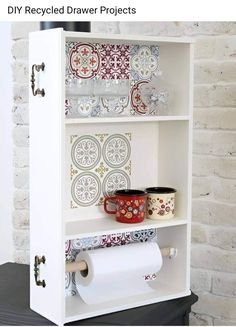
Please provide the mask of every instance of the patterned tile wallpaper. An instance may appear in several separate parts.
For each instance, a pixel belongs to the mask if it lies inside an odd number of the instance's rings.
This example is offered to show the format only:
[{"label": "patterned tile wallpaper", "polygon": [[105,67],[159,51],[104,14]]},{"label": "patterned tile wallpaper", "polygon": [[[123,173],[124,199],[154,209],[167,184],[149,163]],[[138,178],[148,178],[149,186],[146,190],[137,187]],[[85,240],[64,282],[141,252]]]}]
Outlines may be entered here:
[{"label": "patterned tile wallpaper", "polygon": [[[68,96],[66,100],[66,113],[68,117],[75,115],[80,116],[97,116],[123,114],[128,115],[143,114],[147,114],[147,105],[142,101],[140,91],[141,86],[151,81],[153,77],[157,77],[159,73],[159,46],[155,45],[105,44],[82,42],[66,42],[66,63],[65,82],[68,90],[75,82],[78,88],[82,86],[88,90],[78,98]],[[105,93],[98,95],[89,90],[91,81],[100,88],[100,92]],[[112,96],[106,95],[106,89],[114,90]],[[120,95],[123,85],[126,85],[126,94]]]},{"label": "patterned tile wallpaper", "polygon": [[122,134],[101,134],[85,135],[81,136],[73,135],[70,136],[71,155],[70,166],[70,185],[71,191],[70,208],[86,207],[93,206],[99,206],[103,204],[104,196],[108,196],[118,189],[126,189],[131,187],[131,171],[132,167],[131,158],[131,133],[127,132]]}]

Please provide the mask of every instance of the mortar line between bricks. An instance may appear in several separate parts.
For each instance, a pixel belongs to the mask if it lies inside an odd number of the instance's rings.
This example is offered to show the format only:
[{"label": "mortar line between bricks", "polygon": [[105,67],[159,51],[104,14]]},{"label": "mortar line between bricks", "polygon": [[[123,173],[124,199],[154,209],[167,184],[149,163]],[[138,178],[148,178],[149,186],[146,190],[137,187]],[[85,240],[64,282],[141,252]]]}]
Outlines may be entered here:
[{"label": "mortar line between bricks", "polygon": [[209,274],[220,275],[224,275],[226,274],[231,276],[229,277],[234,277],[235,275],[235,273],[233,272],[224,272],[212,270],[208,268],[209,269],[194,267],[191,266],[191,269],[197,270],[201,270],[205,272],[208,272]]},{"label": "mortar line between bricks", "polygon": [[[225,254],[229,254],[228,253],[232,254],[236,254],[236,251],[235,250],[223,249],[216,246],[214,246],[208,243],[199,243],[191,242],[191,245],[194,245],[195,247],[202,248],[208,248],[213,250],[216,249]],[[221,270],[219,271],[220,270],[215,270],[211,269],[211,270],[221,272]],[[229,271],[230,273],[234,273],[234,271]],[[193,267],[195,267],[194,265]]]},{"label": "mortar line between bricks", "polygon": [[213,56],[214,57],[208,58],[198,58],[194,59],[194,64],[201,63],[215,63],[219,64],[226,63],[236,63],[236,58],[228,58],[228,57],[224,59],[225,58],[218,59]]},{"label": "mortar line between bricks", "polygon": [[[231,295],[232,296],[222,295],[211,292],[208,291],[207,293],[218,296],[224,298],[236,298],[236,297]],[[201,291],[198,291],[198,293],[202,294],[203,296],[205,292]],[[221,319],[223,318],[221,317],[220,317]]]},{"label": "mortar line between bricks", "polygon": [[[206,157],[209,159],[220,158],[222,158],[222,155],[213,154],[197,153],[193,153],[193,160],[195,156],[197,157],[201,156]],[[227,156],[225,158],[228,160],[232,160],[233,162],[236,158],[236,157],[232,156]]]},{"label": "mortar line between bricks", "polygon": [[[234,152],[235,154],[226,154],[228,155],[224,154],[224,155],[213,154],[211,155],[217,157],[222,158],[236,158],[236,153],[236,152]],[[198,153],[194,151],[193,150],[193,154],[196,155],[202,155],[203,157],[204,153]],[[208,154],[209,153],[205,154],[208,155]]]},{"label": "mortar line between bricks", "polygon": [[214,82],[204,83],[200,83],[194,82],[194,88],[197,87],[201,87],[212,88],[216,86],[218,87],[219,86],[223,86],[221,87],[228,86],[235,86],[236,84],[235,82],[228,82],[220,81],[216,81]]},{"label": "mortar line between bricks", "polygon": [[194,105],[194,111],[201,109],[207,110],[210,109],[217,109],[215,108],[222,109],[220,108],[225,109],[235,109],[236,111],[236,106],[234,105],[208,105],[202,106]]},{"label": "mortar line between bricks", "polygon": [[198,131],[200,131],[204,133],[204,132],[208,133],[208,132],[212,133],[210,132],[218,132],[229,133],[229,132],[233,134],[236,134],[236,130],[232,130],[228,131],[230,130],[220,129],[210,129],[198,128],[194,128],[193,132],[197,130]]},{"label": "mortar line between bricks", "polygon": [[218,174],[212,175],[198,175],[194,174],[191,176],[199,178],[198,177],[202,178],[201,177],[205,178],[204,177],[208,178],[208,177],[212,178],[212,177],[214,178],[215,177],[220,179],[234,181],[236,182],[236,177],[233,178],[229,177],[225,177],[217,175]]},{"label": "mortar line between bricks", "polygon": [[[192,221],[193,225],[198,225],[205,226],[212,230],[217,230],[215,229],[223,228],[228,231],[232,230],[235,231],[236,231],[236,226],[230,226],[218,225],[217,223],[217,226],[213,225],[211,225],[201,222],[196,221]],[[201,242],[195,242],[198,244]],[[206,244],[210,244],[208,243],[203,243]],[[234,250],[231,251],[236,251],[236,249]],[[205,268],[200,268],[203,269]]]},{"label": "mortar line between bricks", "polygon": [[219,200],[217,200],[213,198],[207,198],[209,199],[196,197],[193,198],[192,196],[192,201],[200,200],[206,202],[208,201],[219,204],[224,205],[235,207],[236,207],[236,203],[226,203]]},{"label": "mortar line between bricks", "polygon": [[202,128],[194,127],[194,129],[192,130],[197,131],[209,131],[224,132],[236,132],[236,128],[231,129],[221,128]]},{"label": "mortar line between bricks", "polygon": [[[232,202],[228,201],[223,201],[219,202],[223,205],[230,204],[235,204],[234,200],[230,201]],[[218,201],[218,200],[214,198],[213,193],[212,195],[208,197],[208,195],[203,195],[203,197],[207,197],[210,201],[210,199],[215,199],[217,203]],[[192,200],[198,199],[198,200],[202,199],[202,198],[198,196],[199,197],[192,197]]]}]

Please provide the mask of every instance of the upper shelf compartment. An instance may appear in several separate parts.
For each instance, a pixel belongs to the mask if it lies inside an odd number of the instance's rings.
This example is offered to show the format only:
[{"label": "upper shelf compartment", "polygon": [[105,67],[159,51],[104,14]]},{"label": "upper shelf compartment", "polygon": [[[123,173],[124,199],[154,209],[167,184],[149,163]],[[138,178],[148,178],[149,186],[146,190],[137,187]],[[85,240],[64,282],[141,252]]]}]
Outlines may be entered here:
[{"label": "upper shelf compartment", "polygon": [[108,37],[101,35],[82,33],[66,33],[65,45],[66,61],[65,81],[66,97],[65,102],[66,120],[77,119],[107,118],[120,117],[118,118],[129,117],[129,119],[150,117],[155,121],[155,116],[162,117],[188,116],[191,105],[191,98],[192,72],[190,68],[190,64],[192,53],[190,39],[182,38],[130,37],[116,35]]}]

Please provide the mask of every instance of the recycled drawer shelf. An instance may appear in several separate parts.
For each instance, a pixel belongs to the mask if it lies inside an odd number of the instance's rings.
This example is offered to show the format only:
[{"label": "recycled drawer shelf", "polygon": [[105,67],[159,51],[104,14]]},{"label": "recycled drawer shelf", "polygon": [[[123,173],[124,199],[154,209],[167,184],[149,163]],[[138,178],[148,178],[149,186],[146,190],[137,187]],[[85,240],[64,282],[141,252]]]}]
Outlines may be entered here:
[{"label": "recycled drawer shelf", "polygon": [[[31,241],[30,258],[30,298],[31,308],[54,323],[62,325],[76,320],[190,295],[190,240],[191,218],[192,134],[193,44],[191,39],[185,38],[94,34],[90,33],[66,32],[59,28],[30,33],[29,54],[31,88],[29,97],[30,107],[30,236]],[[145,242],[149,231],[154,235],[160,247],[172,246],[178,249],[178,256],[173,260],[164,257],[164,264],[153,284],[153,292],[95,305],[84,304],[79,294],[68,296],[65,266],[66,260],[66,245],[78,242],[88,243],[93,239],[108,238],[112,235],[132,238],[137,234],[138,241]],[[104,198],[115,186],[107,183],[112,173],[122,178],[127,187],[143,189],[149,186],[167,186],[176,188],[176,213],[174,218],[161,221],[145,219],[141,224],[124,224],[116,222],[112,217],[104,213],[102,206]],[[140,85],[154,80],[153,74],[161,70],[169,86],[168,111],[160,114],[146,111],[147,107],[140,99]],[[89,139],[96,149],[96,160],[86,168],[75,155],[76,146]],[[92,176],[96,185],[96,196],[89,201],[79,198],[74,191],[76,184],[88,175]],[[107,155],[109,141],[117,137],[123,144],[126,152],[123,162],[114,165]],[[107,80],[126,85],[126,95],[118,96],[118,100],[114,100],[114,95],[94,95],[102,91]],[[150,70],[141,71],[138,64],[134,69],[132,60],[135,57],[139,63],[142,50],[151,58],[153,65]],[[92,49],[96,55],[91,60],[91,67],[81,67],[77,57],[84,43],[85,55]],[[68,85],[74,81],[76,85],[79,76],[84,85],[85,94],[70,95],[72,88],[68,90]],[[116,59],[124,55],[123,62],[129,69],[121,70]],[[112,53],[113,57],[106,59],[107,51]],[[68,53],[76,56],[72,63]],[[113,93],[120,91],[115,84]],[[45,259],[35,260],[35,256]],[[92,79],[93,83],[85,82]]]}]

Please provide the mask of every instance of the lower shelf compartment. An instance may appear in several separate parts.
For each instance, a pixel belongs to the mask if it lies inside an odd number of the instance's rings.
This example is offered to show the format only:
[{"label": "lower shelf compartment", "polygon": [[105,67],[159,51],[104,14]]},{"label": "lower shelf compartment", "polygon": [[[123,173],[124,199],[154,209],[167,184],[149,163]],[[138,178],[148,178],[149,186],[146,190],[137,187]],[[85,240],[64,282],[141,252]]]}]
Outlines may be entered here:
[{"label": "lower shelf compartment", "polygon": [[[160,248],[170,246],[177,249],[177,256],[173,258],[163,257],[163,262],[161,270],[156,275],[156,279],[148,282],[152,290],[144,293],[117,299],[112,301],[89,305],[84,302],[78,293],[73,296],[66,296],[65,300],[66,304],[66,322],[79,320],[127,309],[155,303],[190,295],[189,270],[189,254],[190,250],[187,244],[189,224],[184,224],[186,225],[171,226],[157,230],[157,242]],[[76,291],[79,292],[79,286]]]},{"label": "lower shelf compartment", "polygon": [[158,283],[158,289],[152,292],[144,294],[108,302],[102,304],[90,305],[85,304],[82,300],[79,295],[68,297],[66,299],[66,314],[65,323],[73,321],[85,319],[91,317],[133,308],[164,301],[185,296],[190,295],[190,290],[187,290],[180,287],[176,287],[168,288],[168,285],[160,283]]}]

